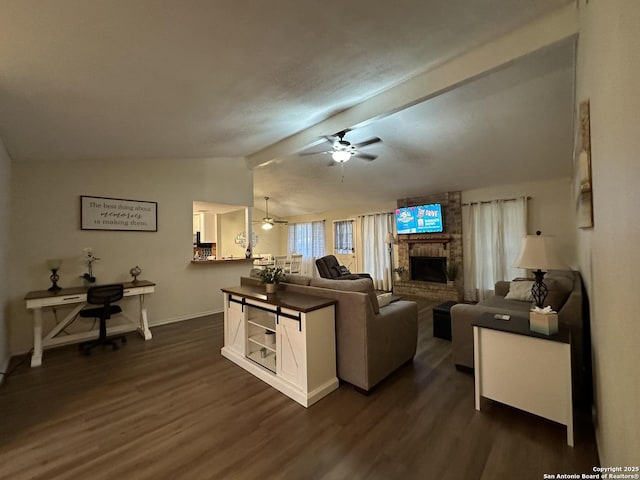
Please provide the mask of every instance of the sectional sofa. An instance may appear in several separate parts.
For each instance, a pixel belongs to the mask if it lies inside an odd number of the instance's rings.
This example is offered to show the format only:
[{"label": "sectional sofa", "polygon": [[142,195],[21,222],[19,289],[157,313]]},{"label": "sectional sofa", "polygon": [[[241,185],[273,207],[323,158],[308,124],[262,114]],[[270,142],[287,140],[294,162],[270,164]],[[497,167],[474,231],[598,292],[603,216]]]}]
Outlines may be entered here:
[{"label": "sectional sofa", "polygon": [[[580,274],[575,271],[549,271],[544,280],[549,290],[545,305],[551,305],[554,310],[558,312],[558,320],[561,325],[565,325],[571,332],[572,358],[572,372],[574,391],[574,397],[578,402],[590,396],[590,346],[588,314]],[[476,304],[456,304],[451,309],[452,344],[454,363],[459,367],[470,369],[474,367],[472,323],[485,312],[508,314],[514,316],[528,316],[532,304],[526,293],[530,286],[530,282],[523,288],[525,279],[519,279],[512,282],[496,282],[494,295]]]},{"label": "sectional sofa", "polygon": [[[418,311],[416,302],[400,300],[381,306],[370,278],[364,278],[352,280],[336,280],[310,277],[302,275],[287,275],[287,280],[279,285],[279,289],[337,300],[336,311],[336,360],[338,377],[343,381],[351,384],[365,392],[369,391],[405,363],[411,360],[416,352],[418,333]],[[251,276],[241,278],[241,285],[259,285],[259,279],[254,276],[258,273],[252,270]]]}]

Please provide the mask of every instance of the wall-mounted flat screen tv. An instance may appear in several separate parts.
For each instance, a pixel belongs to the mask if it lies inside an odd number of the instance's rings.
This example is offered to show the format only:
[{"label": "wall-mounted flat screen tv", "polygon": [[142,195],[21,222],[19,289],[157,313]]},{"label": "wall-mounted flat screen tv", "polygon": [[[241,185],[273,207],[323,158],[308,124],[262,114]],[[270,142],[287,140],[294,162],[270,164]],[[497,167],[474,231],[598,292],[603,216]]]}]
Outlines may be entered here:
[{"label": "wall-mounted flat screen tv", "polygon": [[441,233],[444,229],[444,226],[441,203],[427,205],[415,206],[400,208],[396,209],[395,213],[397,234]]}]

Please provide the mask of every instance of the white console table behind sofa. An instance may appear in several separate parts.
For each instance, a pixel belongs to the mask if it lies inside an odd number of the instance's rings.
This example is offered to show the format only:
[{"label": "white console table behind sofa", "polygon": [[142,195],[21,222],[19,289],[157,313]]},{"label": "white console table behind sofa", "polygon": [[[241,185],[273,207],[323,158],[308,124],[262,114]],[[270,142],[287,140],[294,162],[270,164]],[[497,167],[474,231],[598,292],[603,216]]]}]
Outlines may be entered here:
[{"label": "white console table behind sofa", "polygon": [[[221,289],[224,293],[224,345],[221,351],[222,355],[307,408],[337,388],[335,333],[335,300],[300,294],[283,292],[267,295],[263,287],[251,286],[238,286]],[[275,335],[275,343],[270,339]]]}]

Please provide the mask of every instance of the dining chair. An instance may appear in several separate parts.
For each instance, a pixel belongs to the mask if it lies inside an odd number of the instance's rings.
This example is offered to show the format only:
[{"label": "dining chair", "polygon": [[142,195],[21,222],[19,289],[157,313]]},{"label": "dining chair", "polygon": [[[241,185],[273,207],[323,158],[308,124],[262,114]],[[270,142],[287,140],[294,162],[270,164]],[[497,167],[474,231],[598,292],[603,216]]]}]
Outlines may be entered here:
[{"label": "dining chair", "polygon": [[284,272],[287,266],[287,255],[277,255],[273,257],[274,259],[274,267],[277,268],[281,268]]},{"label": "dining chair", "polygon": [[298,274],[301,272],[302,260],[303,255],[301,254],[295,254],[295,253],[291,255],[291,260],[286,270],[285,269],[285,273]]}]

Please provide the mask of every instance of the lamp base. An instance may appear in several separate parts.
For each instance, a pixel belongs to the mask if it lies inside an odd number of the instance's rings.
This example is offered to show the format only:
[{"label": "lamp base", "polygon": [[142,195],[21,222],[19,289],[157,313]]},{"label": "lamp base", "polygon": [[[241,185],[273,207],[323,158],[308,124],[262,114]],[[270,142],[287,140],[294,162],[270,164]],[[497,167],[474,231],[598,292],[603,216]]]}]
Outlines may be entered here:
[{"label": "lamp base", "polygon": [[51,292],[56,292],[62,289],[57,284],[58,279],[59,281],[59,276],[57,273],[57,269],[51,269],[52,275],[51,273],[50,279],[52,283],[51,287],[47,290]]},{"label": "lamp base", "polygon": [[535,280],[532,286],[531,291],[532,296],[534,300],[536,306],[540,308],[544,308],[544,305],[543,305],[548,293],[548,287],[544,284],[543,279],[545,273],[539,269],[534,272]]}]

